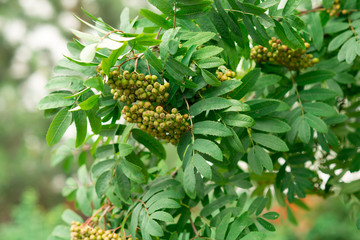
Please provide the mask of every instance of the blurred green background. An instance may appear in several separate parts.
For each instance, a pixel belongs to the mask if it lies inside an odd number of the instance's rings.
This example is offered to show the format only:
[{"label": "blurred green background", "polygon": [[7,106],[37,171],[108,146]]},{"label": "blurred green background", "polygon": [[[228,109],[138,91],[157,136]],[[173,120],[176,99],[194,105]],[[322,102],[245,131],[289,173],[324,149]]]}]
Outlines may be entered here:
[{"label": "blurred green background", "polygon": [[[43,114],[36,110],[36,104],[46,93],[45,86],[55,64],[66,51],[66,42],[72,39],[71,29],[87,29],[74,18],[74,14],[86,19],[80,8],[82,7],[94,15],[103,17],[105,21],[116,27],[119,23],[119,14],[125,5],[131,9],[131,16],[135,17],[138,10],[143,7],[151,7],[143,0],[0,0],[0,133],[0,239],[13,240],[37,240],[46,239],[55,225],[61,222],[61,213],[67,207],[72,207],[71,203],[65,201],[61,194],[61,189],[65,182],[65,178],[62,166],[50,167],[50,158],[51,148],[46,145],[45,136],[50,120],[44,118]],[[277,240],[293,239],[320,240],[360,239],[359,233],[355,229],[355,224],[349,220],[347,208],[337,199],[325,202],[320,199],[311,199],[313,209],[307,212],[301,211],[294,211],[299,218],[299,226],[292,226],[284,217],[277,225],[278,232],[269,235],[268,239]],[[69,130],[68,138],[72,136]]]}]

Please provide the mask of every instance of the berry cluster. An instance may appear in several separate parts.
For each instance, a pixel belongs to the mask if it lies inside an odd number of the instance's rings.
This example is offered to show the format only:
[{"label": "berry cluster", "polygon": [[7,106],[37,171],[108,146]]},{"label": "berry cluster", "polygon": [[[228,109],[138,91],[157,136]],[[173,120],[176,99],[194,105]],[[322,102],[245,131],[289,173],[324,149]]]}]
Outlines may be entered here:
[{"label": "berry cluster", "polygon": [[236,77],[236,73],[235,72],[225,68],[226,69],[220,68],[216,71],[217,77],[217,79],[221,81],[221,82],[229,80]]},{"label": "berry cluster", "polygon": [[162,85],[157,81],[157,76],[153,75],[145,75],[141,73],[139,74],[135,72],[131,73],[129,71],[125,71],[121,74],[116,70],[111,72],[110,72],[107,84],[112,88],[111,92],[114,96],[114,99],[118,99],[120,101],[125,103],[130,104],[138,100],[142,100],[160,103],[166,102],[169,97],[168,91],[170,86],[167,82]]},{"label": "berry cluster", "polygon": [[[110,230],[105,231],[98,227],[94,228],[88,225],[82,224],[79,222],[72,222],[72,224],[70,228],[71,236],[71,240],[99,240],[97,239],[106,240],[120,240],[122,239],[119,235],[114,232]],[[127,239],[131,240],[131,238]]]},{"label": "berry cluster", "polygon": [[[319,62],[319,58],[313,58],[313,54],[306,54],[306,50],[301,49],[292,49],[285,45],[281,43],[281,40],[274,37],[269,41],[271,48],[269,49],[260,45],[256,46],[251,49],[251,59],[253,59],[258,63],[265,62],[269,62],[275,64],[284,66],[291,70],[299,70],[307,68],[307,67],[311,67],[315,64]],[[309,43],[305,42],[306,49],[310,47]]]},{"label": "berry cluster", "polygon": [[145,102],[141,101],[129,107],[125,105],[122,111],[126,121],[133,123],[137,123],[137,126],[142,130],[159,139],[165,139],[169,143],[176,145],[180,139],[182,135],[190,130],[190,125],[188,121],[189,115],[184,113],[184,115],[180,114],[176,108],[172,108],[170,113],[165,111],[161,105],[154,106],[149,102]]},{"label": "berry cluster", "polygon": [[335,0],[333,4],[330,8],[326,10],[332,18],[332,16],[339,16],[341,14],[345,15],[346,14],[349,12],[346,10],[342,10],[341,7],[340,0]]}]

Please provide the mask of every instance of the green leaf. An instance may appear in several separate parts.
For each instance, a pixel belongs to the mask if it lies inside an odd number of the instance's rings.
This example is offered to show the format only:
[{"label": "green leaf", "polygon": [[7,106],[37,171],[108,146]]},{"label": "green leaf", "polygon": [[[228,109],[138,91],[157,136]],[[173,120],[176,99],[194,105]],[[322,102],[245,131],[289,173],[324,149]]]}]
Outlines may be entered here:
[{"label": "green leaf", "polygon": [[333,78],[336,74],[335,72],[327,70],[317,70],[313,71],[310,71],[296,77],[295,80],[297,84],[301,86],[314,83],[320,82]]},{"label": "green leaf", "polygon": [[106,191],[110,184],[110,181],[112,177],[112,172],[110,171],[105,171],[99,176],[95,184],[95,190],[97,194],[97,195],[100,199],[102,196]]},{"label": "green leaf", "polygon": [[239,7],[243,12],[252,14],[257,15],[262,15],[267,10],[258,6],[256,6],[252,4],[244,2],[239,2],[238,0],[237,4]]},{"label": "green leaf", "polygon": [[181,80],[186,76],[194,76],[195,74],[190,68],[186,66],[182,63],[176,60],[176,59],[171,56],[169,56],[165,64],[165,69],[177,80]]},{"label": "green leaf", "polygon": [[285,5],[283,10],[282,15],[285,16],[290,15],[298,6],[301,2],[301,0],[288,0]]},{"label": "green leaf", "polygon": [[248,224],[249,219],[248,212],[244,212],[240,217],[236,218],[234,222],[231,225],[229,229],[229,231],[227,235],[226,240],[234,240],[238,239],[238,237],[247,226]]},{"label": "green leaf", "polygon": [[76,192],[76,201],[78,205],[78,206],[82,213],[86,216],[90,216],[92,212],[90,200],[87,198],[87,194],[86,189],[84,186],[80,186]]},{"label": "green leaf", "polygon": [[232,105],[231,102],[226,99],[219,97],[211,97],[213,98],[209,98],[201,100],[193,104],[190,108],[190,115],[192,116],[196,116],[198,115],[204,111],[215,110],[223,109],[228,107]]},{"label": "green leaf", "polygon": [[195,189],[196,181],[193,164],[190,161],[190,164],[189,162],[184,170],[183,183],[184,189],[186,193],[191,199],[195,199],[196,197],[196,193]]},{"label": "green leaf", "polygon": [[148,60],[149,64],[154,67],[156,71],[161,72],[162,72],[163,68],[163,66],[161,62],[154,54],[149,48],[148,50],[144,52],[144,57],[145,55],[146,60]]},{"label": "green leaf", "polygon": [[224,110],[224,112],[245,112],[250,111],[250,106],[248,104],[241,102],[243,101],[232,99],[228,99],[232,104],[232,106]]},{"label": "green leaf", "polygon": [[149,3],[156,7],[158,9],[165,14],[169,16],[173,15],[174,14],[173,7],[173,1],[163,0],[149,0]]},{"label": "green leaf", "polygon": [[262,2],[257,5],[258,7],[265,8],[269,8],[273,6],[278,4],[280,1],[281,0],[266,0]]},{"label": "green leaf", "polygon": [[121,143],[116,146],[118,146],[119,156],[121,157],[125,157],[131,154],[133,150],[133,147],[129,144],[123,143]]},{"label": "green leaf", "polygon": [[80,60],[86,63],[88,63],[92,62],[95,56],[97,43],[93,43],[95,44],[91,44],[84,47],[80,54]]},{"label": "green leaf", "polygon": [[210,156],[219,161],[223,161],[223,155],[221,150],[216,143],[207,139],[196,139],[194,145],[194,149],[200,152]]},{"label": "green leaf", "polygon": [[342,33],[331,40],[328,46],[328,51],[333,51],[337,49],[342,45],[346,42],[345,41],[349,39],[353,34],[351,30],[349,30]]},{"label": "green leaf", "polygon": [[201,73],[205,82],[212,86],[213,86],[217,87],[221,85],[221,82],[214,76],[215,75],[205,69],[201,69]]},{"label": "green leaf", "polygon": [[235,195],[225,195],[220,197],[203,207],[200,213],[200,215],[204,217],[208,217],[212,213],[217,210],[227,205],[228,204],[232,203],[236,200],[237,196]]},{"label": "green leaf", "polygon": [[337,111],[334,108],[327,104],[322,102],[308,102],[303,104],[304,111],[310,113],[316,116],[327,117],[333,117],[337,115]]},{"label": "green leaf", "polygon": [[305,24],[303,20],[299,17],[295,15],[291,15],[287,17],[287,20],[291,26],[292,26],[298,30],[303,30],[305,28]]},{"label": "green leaf", "polygon": [[242,83],[240,80],[229,80],[222,82],[220,86],[218,87],[214,87],[207,89],[203,95],[204,98],[214,97],[221,96],[230,92],[239,87]]},{"label": "green leaf", "polygon": [[198,46],[203,44],[207,42],[213,38],[216,34],[212,32],[199,32],[184,43],[183,43],[182,47],[190,47],[194,45]]},{"label": "green leaf", "polygon": [[198,61],[197,65],[201,68],[215,68],[225,64],[225,62],[222,58],[216,57],[209,57],[211,58],[202,59]]},{"label": "green leaf", "polygon": [[248,163],[251,168],[257,175],[261,175],[263,170],[263,168],[259,158],[255,155],[255,148],[250,148],[248,152],[248,156],[247,157]]},{"label": "green leaf", "polygon": [[160,199],[150,206],[148,210],[149,214],[151,214],[156,211],[162,209],[167,209],[180,208],[181,205],[175,200],[167,198],[163,198],[161,199]]},{"label": "green leaf", "polygon": [[253,133],[252,135],[252,139],[259,144],[276,151],[283,152],[289,151],[289,150],[285,142],[278,137],[272,135],[260,133]]},{"label": "green leaf", "polygon": [[308,101],[325,100],[333,98],[337,96],[337,93],[331,90],[322,88],[310,88],[312,89],[302,90],[300,93],[300,98],[303,100]]},{"label": "green leaf", "polygon": [[230,220],[231,216],[231,212],[230,212],[223,217],[218,225],[216,230],[216,234],[215,239],[218,240],[224,240],[225,238],[226,233]]},{"label": "green leaf", "polygon": [[261,147],[257,145],[255,145],[254,148],[255,153],[255,157],[260,160],[262,166],[268,170],[271,171],[273,171],[273,163],[268,153]]},{"label": "green leaf", "polygon": [[115,170],[116,172],[115,178],[116,182],[115,186],[116,186],[117,191],[119,192],[119,196],[121,199],[123,201],[131,204],[132,202],[130,198],[131,194],[130,190],[131,190],[130,180],[128,179],[121,169],[119,165],[117,165]]},{"label": "green leaf", "polygon": [[119,49],[115,50],[113,50],[108,58],[103,58],[102,63],[102,68],[105,74],[109,76],[110,68],[114,66],[116,62],[122,53],[123,53],[127,46],[127,42],[125,42]]},{"label": "green leaf", "polygon": [[94,95],[88,98],[84,101],[80,103],[79,102],[79,107],[84,110],[89,110],[91,109],[98,103],[99,99],[99,95]]},{"label": "green leaf", "polygon": [[152,12],[152,11],[145,9],[140,9],[139,13],[146,18],[157,25],[158,26],[164,29],[168,29],[172,27],[172,24],[163,17],[157,14]]},{"label": "green leaf", "polygon": [[198,154],[195,154],[193,157],[193,162],[196,168],[205,178],[210,179],[212,178],[212,171],[210,166],[202,156]]},{"label": "green leaf", "polygon": [[291,128],[287,123],[275,118],[260,118],[255,121],[255,125],[251,128],[261,131],[262,131],[274,133],[282,133],[287,132],[291,130]]},{"label": "green leaf", "polygon": [[130,162],[123,158],[121,158],[121,160],[119,162],[120,167],[123,172],[128,178],[137,183],[144,183],[145,181],[145,176],[143,175],[141,167],[138,166]]},{"label": "green leaf", "polygon": [[242,240],[265,240],[266,238],[266,234],[262,232],[251,232],[247,234],[242,238],[240,239]]},{"label": "green leaf", "polygon": [[228,112],[222,114],[222,119],[227,125],[237,127],[252,127],[255,123],[254,119],[244,114],[242,114],[235,112]]},{"label": "green leaf", "polygon": [[348,29],[349,27],[349,23],[347,22],[332,21],[328,21],[324,28],[324,33],[329,34],[331,34],[343,31]]},{"label": "green leaf", "polygon": [[260,75],[260,70],[259,68],[255,68],[255,69],[246,74],[241,80],[242,82],[242,84],[231,93],[230,96],[232,99],[236,99],[239,100],[247,94],[252,89]]},{"label": "green leaf", "polygon": [[94,88],[99,91],[102,91],[104,86],[101,78],[99,77],[93,77],[86,79],[83,84],[85,85],[84,86],[91,88]]},{"label": "green leaf", "polygon": [[63,99],[66,97],[72,96],[70,95],[72,94],[62,93],[52,93],[54,94],[50,94],[42,99],[40,101],[37,105],[38,110],[55,109],[53,108],[65,107],[70,106],[75,103],[75,99],[73,98],[69,98]]},{"label": "green leaf", "polygon": [[175,222],[174,221],[174,219],[171,214],[168,213],[163,211],[157,211],[153,213],[152,213],[150,217],[152,218],[150,219],[154,219],[162,221],[169,223]]},{"label": "green leaf", "polygon": [[319,118],[315,116],[310,113],[306,113],[305,115],[305,119],[309,125],[317,131],[321,133],[327,133],[328,131],[328,130],[327,126],[325,122]]},{"label": "green leaf", "polygon": [[93,165],[91,171],[94,178],[96,178],[102,174],[104,172],[111,169],[114,165],[115,165],[116,161],[115,159],[107,159],[109,160],[105,160],[97,162]]},{"label": "green leaf", "polygon": [[66,209],[63,213],[61,217],[63,221],[70,225],[74,221],[81,222],[82,224],[83,220],[82,217],[78,215],[78,214],[73,211],[69,209]]},{"label": "green leaf", "polygon": [[324,36],[323,29],[320,17],[321,16],[317,13],[314,12],[309,14],[309,30],[314,46],[317,50],[320,50],[322,47]]},{"label": "green leaf", "polygon": [[279,218],[280,216],[280,214],[276,212],[268,212],[264,214],[263,213],[262,217],[270,220],[275,220]]},{"label": "green leaf", "polygon": [[76,137],[75,146],[76,148],[82,145],[83,142],[85,141],[87,133],[87,117],[85,112],[83,111],[76,111],[72,113],[74,120],[76,128]]},{"label": "green leaf", "polygon": [[70,237],[70,230],[68,226],[61,225],[57,225],[59,226],[56,226],[54,230],[52,231],[51,235],[55,237],[57,239],[69,239]]},{"label": "green leaf", "polygon": [[283,25],[284,33],[286,34],[287,38],[292,44],[297,49],[302,48],[300,49],[305,49],[305,46],[303,41],[302,38],[298,32],[294,30],[292,26],[285,20],[283,20]]},{"label": "green leaf", "polygon": [[164,235],[164,233],[160,225],[155,221],[151,219],[150,219],[147,224],[146,227],[147,232],[151,235],[153,236],[160,237]]},{"label": "green leaf", "polygon": [[207,121],[198,122],[194,124],[194,134],[197,134],[210,135],[222,137],[232,136],[233,134],[230,129],[229,129],[223,124],[219,122],[211,121],[207,120]]},{"label": "green leaf", "polygon": [[277,230],[275,228],[274,225],[263,219],[258,217],[259,218],[256,218],[259,224],[265,228],[267,230],[273,232]]},{"label": "green leaf", "polygon": [[281,80],[282,78],[281,76],[273,74],[262,74],[258,79],[255,84],[252,90],[256,91],[257,90],[263,89],[269,86],[273,85]]},{"label": "green leaf", "polygon": [[132,135],[139,143],[143,144],[146,148],[150,150],[150,152],[154,154],[160,158],[163,159],[167,158],[166,157],[166,152],[163,145],[160,142],[150,135],[143,131],[138,129],[133,129],[132,131]]},{"label": "green leaf", "polygon": [[306,144],[309,143],[311,136],[311,130],[309,125],[306,120],[302,117],[300,123],[298,127],[298,135],[301,141]]},{"label": "green leaf", "polygon": [[71,124],[72,122],[72,117],[71,112],[68,112],[69,108],[63,108],[63,109],[59,111],[51,123],[47,132],[46,139],[49,146],[52,146],[59,142],[66,131]]},{"label": "green leaf", "polygon": [[208,46],[201,48],[193,53],[192,58],[196,60],[206,59],[207,58],[212,57],[220,53],[225,49],[216,46],[210,45],[212,46]]}]

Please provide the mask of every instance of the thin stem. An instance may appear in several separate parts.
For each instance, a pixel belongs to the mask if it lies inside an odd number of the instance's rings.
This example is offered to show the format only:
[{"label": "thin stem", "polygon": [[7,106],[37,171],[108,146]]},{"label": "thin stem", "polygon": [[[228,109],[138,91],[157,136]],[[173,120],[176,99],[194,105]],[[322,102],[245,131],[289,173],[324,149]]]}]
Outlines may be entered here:
[{"label": "thin stem", "polygon": [[190,215],[190,222],[194,232],[197,238],[199,235],[199,234],[193,221]]},{"label": "thin stem", "polygon": [[120,70],[120,67],[124,64],[129,61],[137,58],[137,56],[130,58],[126,60],[122,63],[114,67],[118,67]]},{"label": "thin stem", "polygon": [[195,137],[193,131],[193,123],[192,118],[190,114],[190,109],[189,104],[186,98],[184,96],[185,103],[186,103],[189,115],[189,117],[191,125],[191,131],[193,143],[195,142]]},{"label": "thin stem", "polygon": [[294,79],[294,77],[291,77],[291,79],[293,83],[297,96],[300,107],[302,112],[302,116],[304,116],[304,111],[302,103],[299,92],[297,88],[297,85]]},{"label": "thin stem", "polygon": [[224,9],[231,12],[238,12],[244,14],[254,15],[254,14],[246,12],[240,11],[241,10],[228,9]]},{"label": "thin stem", "polygon": [[348,19],[349,25],[357,41],[359,41],[359,39],[356,33],[352,24],[352,22],[349,16],[348,15]]},{"label": "thin stem", "polygon": [[299,16],[307,14],[312,12],[325,11],[326,9],[327,8],[323,8],[319,7],[320,8],[316,8],[309,10],[300,12],[298,15]]},{"label": "thin stem", "polygon": [[123,31],[119,30],[114,30],[110,32],[109,32],[101,38],[99,42],[97,43],[96,47],[107,37],[113,33],[119,32],[124,33]]}]

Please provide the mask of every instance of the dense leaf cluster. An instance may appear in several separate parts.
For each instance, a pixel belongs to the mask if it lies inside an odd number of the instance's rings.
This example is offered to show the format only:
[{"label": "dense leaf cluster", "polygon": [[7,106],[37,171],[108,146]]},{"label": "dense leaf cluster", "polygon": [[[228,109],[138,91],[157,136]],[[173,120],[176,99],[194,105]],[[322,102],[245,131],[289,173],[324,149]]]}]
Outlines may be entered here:
[{"label": "dense leaf cluster", "polygon": [[[356,209],[360,195],[359,180],[345,183],[342,178],[347,173],[360,171],[358,101],[360,89],[358,80],[360,45],[357,33],[360,5],[354,0],[341,1],[342,9],[350,10],[345,14],[331,17],[326,11],[334,1],[324,0],[322,6],[312,6],[311,1],[287,1],[282,9],[276,0],[257,1],[219,0],[149,0],[161,13],[143,9],[139,12],[144,18],[130,20],[128,8],[122,12],[118,29],[87,13],[93,24],[79,19],[94,30],[97,34],[72,31],[79,38],[68,44],[70,55],[60,61],[54,71],[54,76],[47,85],[53,92],[40,101],[38,106],[49,117],[54,117],[47,134],[49,146],[59,143],[67,128],[75,123],[76,139],[57,146],[52,161],[53,165],[62,163],[65,169],[70,172],[77,166],[77,173],[68,178],[62,195],[73,201],[89,222],[114,230],[120,238],[159,239],[265,239],[266,231],[276,231],[271,221],[279,217],[278,213],[268,212],[274,199],[286,209],[289,220],[296,224],[290,205],[308,208],[302,200],[308,194],[315,194],[325,197],[338,193]],[[261,58],[261,65],[251,60],[255,53],[253,49],[280,54],[290,53],[290,61]],[[68,226],[58,226],[51,239],[66,239],[70,234]],[[83,221],[76,213],[67,211],[63,216],[64,220]],[[174,149],[164,143],[170,142],[176,145],[176,155]],[[246,195],[245,190],[251,191],[251,199]],[[75,156],[79,163],[72,164]]]}]

